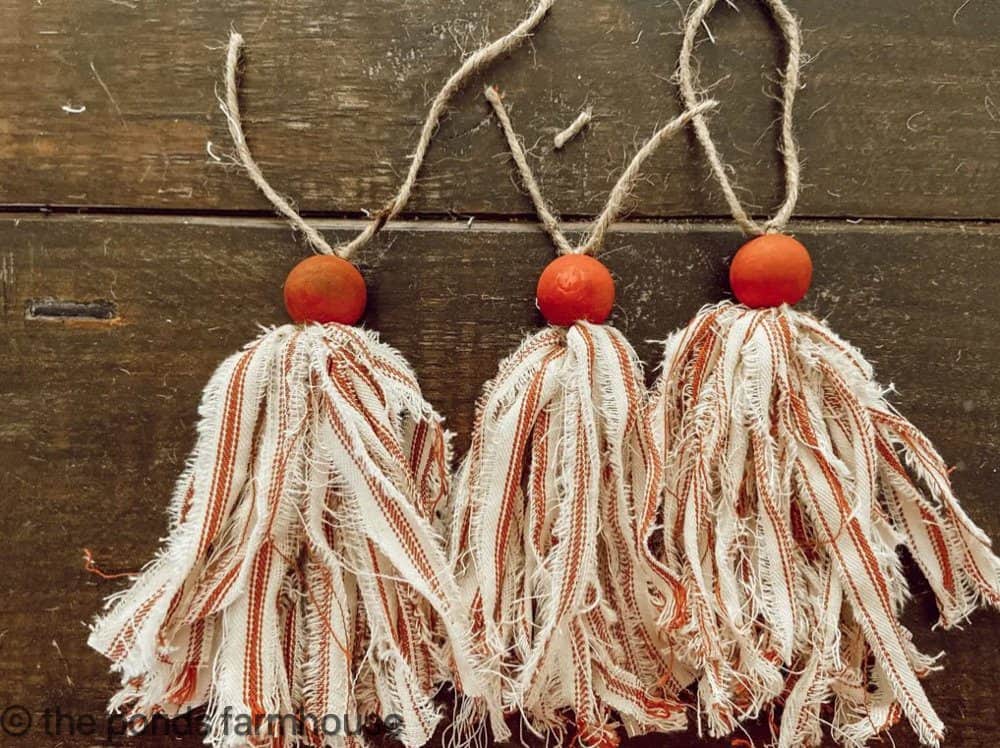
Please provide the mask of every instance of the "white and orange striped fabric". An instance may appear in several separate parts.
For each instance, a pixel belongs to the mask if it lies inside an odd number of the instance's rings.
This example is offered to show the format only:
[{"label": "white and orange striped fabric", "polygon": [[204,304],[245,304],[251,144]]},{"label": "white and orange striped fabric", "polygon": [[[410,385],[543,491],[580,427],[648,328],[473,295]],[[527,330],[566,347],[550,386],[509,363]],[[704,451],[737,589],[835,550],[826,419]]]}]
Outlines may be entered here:
[{"label": "white and orange striped fabric", "polygon": [[[449,445],[439,417],[423,399],[412,371],[397,352],[363,329],[330,324],[280,327],[267,332],[221,365],[204,392],[197,444],[173,499],[171,532],[162,551],[127,590],[108,599],[109,610],[94,625],[89,644],[112,659],[124,683],[110,707],[144,715],[173,715],[207,703],[211,743],[216,746],[258,744],[232,729],[238,716],[265,733],[272,715],[332,715],[352,722],[392,714],[401,718],[401,740],[410,747],[425,744],[441,718],[432,700],[440,683],[449,679],[469,693],[477,694],[468,627],[436,524],[449,487]],[[267,745],[362,745],[363,736],[327,735],[307,721]]]},{"label": "white and orange striped fabric", "polygon": [[[829,721],[833,737],[848,746],[862,745],[905,715],[924,744],[937,745],[944,730],[918,680],[935,662],[916,651],[897,614],[908,593],[896,548],[906,546],[936,595],[943,627],[961,622],[980,604],[1000,605],[1000,562],[991,552],[989,540],[964,513],[952,493],[947,468],[927,438],[890,406],[862,355],[812,317],[787,307],[755,310],[726,302],[703,309],[687,327],[667,340],[662,374],[654,389],[650,417],[665,463],[661,537],[652,545],[661,550],[664,568],[681,579],[686,591],[684,623],[670,627],[678,652],[698,671],[698,701],[714,736],[730,733],[739,719],[755,716],[764,706],[782,706],[775,738],[781,748],[820,744],[822,723]],[[831,701],[834,709],[821,717],[820,708]]]},{"label": "white and orange striped fabric", "polygon": [[[583,746],[615,745],[618,720],[630,734],[684,728],[684,709],[674,698],[689,676],[665,653],[656,628],[659,606],[648,592],[656,588],[671,596],[670,580],[656,577],[638,526],[655,497],[632,486],[657,487],[661,466],[642,415],[645,388],[637,358],[624,337],[612,327],[579,322],[568,328],[548,327],[526,339],[486,387],[478,404],[471,448],[454,482],[452,547],[456,573],[469,607],[487,691],[500,695],[503,712],[519,711],[529,732],[562,739],[568,720],[575,723],[575,739]],[[488,705],[466,706],[455,727],[460,743],[471,740]],[[495,740],[508,737],[499,713],[491,713]]]}]

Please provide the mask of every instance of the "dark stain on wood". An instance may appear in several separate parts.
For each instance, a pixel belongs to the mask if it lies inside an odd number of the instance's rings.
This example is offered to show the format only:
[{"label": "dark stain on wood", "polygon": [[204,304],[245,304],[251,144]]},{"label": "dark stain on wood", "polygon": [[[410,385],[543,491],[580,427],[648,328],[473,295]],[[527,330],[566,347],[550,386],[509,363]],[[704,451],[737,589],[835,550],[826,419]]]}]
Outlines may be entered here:
[{"label": "dark stain on wood", "polygon": [[113,320],[118,316],[115,303],[107,300],[77,301],[44,298],[42,299],[29,299],[26,304],[25,317],[29,320],[54,321],[97,321],[108,322]]}]

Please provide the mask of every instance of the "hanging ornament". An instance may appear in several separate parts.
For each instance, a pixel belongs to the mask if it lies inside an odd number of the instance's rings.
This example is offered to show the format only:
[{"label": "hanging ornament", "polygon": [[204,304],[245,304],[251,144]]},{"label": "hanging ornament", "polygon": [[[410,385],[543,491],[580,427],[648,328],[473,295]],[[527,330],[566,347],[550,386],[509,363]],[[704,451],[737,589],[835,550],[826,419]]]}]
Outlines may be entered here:
[{"label": "hanging ornament", "polygon": [[[908,592],[897,549],[904,545],[927,579],[937,599],[942,627],[960,624],[979,604],[1000,604],[999,564],[984,533],[967,517],[953,495],[946,466],[927,438],[889,404],[862,354],[815,318],[790,306],[806,295],[813,269],[807,249],[784,231],[799,191],[799,162],[792,130],[792,106],[799,83],[800,37],[798,22],[780,0],[766,0],[788,48],[784,74],[780,141],[787,195],[776,216],[759,225],[741,206],[704,118],[696,114],[691,123],[737,223],[752,238],[735,254],[729,278],[737,301],[708,306],[666,342],[661,377],[654,387],[651,419],[665,461],[661,543],[664,563],[684,584],[684,623],[673,628],[672,640],[698,674],[697,699],[713,737],[730,733],[739,722],[770,706],[777,746],[819,745],[825,722],[838,742],[861,746],[905,715],[923,743],[937,745],[944,729],[918,679],[934,667],[935,659],[918,653],[898,616]],[[689,109],[698,103],[691,63],[695,37],[716,0],[697,0],[686,18],[678,74],[682,98]]]},{"label": "hanging ornament", "polygon": [[[613,190],[606,207],[580,246],[571,245],[544,201],[498,92],[491,88],[485,92],[503,128],[514,161],[543,226],[560,255],[544,269],[537,286],[537,306],[551,325],[527,338],[486,385],[478,403],[470,450],[454,482],[452,557],[468,603],[486,691],[499,694],[504,711],[518,711],[528,729],[538,735],[561,739],[570,720],[576,741],[585,746],[617,745],[617,719],[630,734],[684,729],[684,708],[674,697],[692,678],[665,650],[656,630],[659,607],[672,604],[680,584],[654,566],[642,538],[653,516],[661,468],[642,410],[646,391],[639,360],[622,334],[606,324],[615,296],[613,278],[595,255],[635,181],[640,164],[693,115],[690,111],[666,125],[640,150]],[[454,727],[460,742],[476,729],[477,709],[469,707]],[[705,112],[714,102],[699,103],[695,111]]]},{"label": "hanging ornament", "polygon": [[461,693],[491,701],[478,685],[467,621],[449,565],[438,517],[450,484],[450,449],[441,418],[423,398],[414,373],[399,353],[358,326],[367,301],[364,279],[348,258],[405,206],[434,131],[449,99],[471,75],[527,38],[553,2],[544,0],[514,30],[468,57],[433,101],[407,176],[398,194],[354,240],[335,249],[268,184],[251,154],[242,129],[236,83],[242,40],[234,31],[228,47],[224,110],[240,163],[258,187],[319,254],[303,261],[290,272],[284,287],[285,307],[296,324],[272,328],[220,365],[203,394],[197,443],[172,499],[170,535],[161,551],[128,589],[108,598],[106,612],[95,624],[88,643],[109,657],[124,682],[109,707],[142,717],[133,723],[143,725],[155,714],[172,716],[207,704],[208,741],[214,745],[363,745],[359,727],[380,716],[406,746],[422,746],[433,734],[441,715],[432,701],[441,683],[450,682]]}]

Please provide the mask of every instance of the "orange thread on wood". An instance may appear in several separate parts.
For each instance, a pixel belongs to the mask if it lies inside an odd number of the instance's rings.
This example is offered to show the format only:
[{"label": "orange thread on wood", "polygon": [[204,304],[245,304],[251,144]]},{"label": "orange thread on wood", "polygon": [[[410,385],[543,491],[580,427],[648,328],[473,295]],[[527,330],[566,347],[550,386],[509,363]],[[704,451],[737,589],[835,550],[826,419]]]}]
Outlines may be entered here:
[{"label": "orange thread on wood", "polygon": [[97,566],[92,553],[88,548],[83,548],[84,570],[106,580],[110,580],[135,576],[137,572],[123,572],[109,573],[102,570]]}]

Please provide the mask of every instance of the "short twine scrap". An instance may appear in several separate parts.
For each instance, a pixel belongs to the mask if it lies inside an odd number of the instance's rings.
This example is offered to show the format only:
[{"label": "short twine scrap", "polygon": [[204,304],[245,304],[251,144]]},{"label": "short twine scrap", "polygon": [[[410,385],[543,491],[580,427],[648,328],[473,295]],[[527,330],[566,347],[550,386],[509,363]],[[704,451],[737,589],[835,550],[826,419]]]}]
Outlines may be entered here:
[{"label": "short twine scrap", "polygon": [[558,150],[562,148],[571,140],[581,133],[584,128],[591,122],[593,115],[592,107],[587,107],[576,117],[572,123],[563,130],[555,135],[553,141],[554,148]]}]

